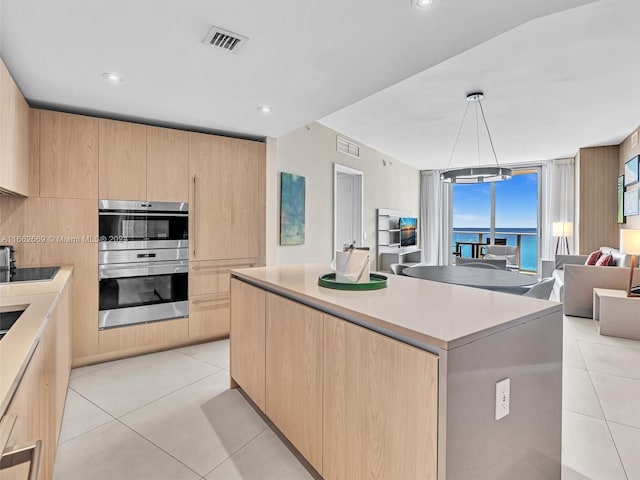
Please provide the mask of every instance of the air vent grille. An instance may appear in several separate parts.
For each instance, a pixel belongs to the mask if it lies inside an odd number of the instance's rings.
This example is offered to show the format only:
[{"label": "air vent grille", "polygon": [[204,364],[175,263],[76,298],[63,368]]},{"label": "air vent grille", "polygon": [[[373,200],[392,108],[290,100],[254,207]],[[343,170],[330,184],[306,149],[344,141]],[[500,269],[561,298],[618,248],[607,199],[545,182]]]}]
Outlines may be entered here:
[{"label": "air vent grille", "polygon": [[338,152],[346,154],[352,156],[356,158],[360,158],[360,146],[345,139],[341,137],[337,136],[336,139],[336,148]]},{"label": "air vent grille", "polygon": [[204,45],[209,45],[228,52],[237,53],[249,39],[248,37],[214,26],[212,26],[203,41]]}]

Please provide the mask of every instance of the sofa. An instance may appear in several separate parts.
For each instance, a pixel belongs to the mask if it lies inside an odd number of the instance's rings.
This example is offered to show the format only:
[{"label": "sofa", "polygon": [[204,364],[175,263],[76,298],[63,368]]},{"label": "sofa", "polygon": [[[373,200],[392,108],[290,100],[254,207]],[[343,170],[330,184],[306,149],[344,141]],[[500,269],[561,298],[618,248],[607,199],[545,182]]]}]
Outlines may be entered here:
[{"label": "sofa", "polygon": [[[555,283],[551,299],[562,302],[565,315],[593,318],[593,288],[602,288],[626,290],[629,280],[631,259],[631,255],[626,255],[611,247],[600,247],[603,254],[610,253],[615,265],[605,266],[590,266],[584,265],[588,255],[556,255],[555,261],[543,261],[542,270],[543,277],[551,276],[555,279]],[[634,285],[640,283],[640,270],[635,270],[634,275]]]}]

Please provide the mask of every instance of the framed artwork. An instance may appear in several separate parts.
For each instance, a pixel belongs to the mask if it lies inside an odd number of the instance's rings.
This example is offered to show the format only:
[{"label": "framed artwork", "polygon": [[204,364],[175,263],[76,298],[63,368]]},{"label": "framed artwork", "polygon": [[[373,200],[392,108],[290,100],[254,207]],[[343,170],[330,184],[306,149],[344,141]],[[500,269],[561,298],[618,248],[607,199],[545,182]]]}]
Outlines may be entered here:
[{"label": "framed artwork", "polygon": [[624,193],[624,215],[629,216],[638,215],[639,211],[639,195],[638,197],[639,189],[634,189]]},{"label": "framed artwork", "polygon": [[289,173],[281,172],[280,218],[280,245],[300,245],[305,243],[305,177]]},{"label": "framed artwork", "polygon": [[638,166],[640,155],[632,158],[625,163],[624,174],[625,181],[624,186],[628,186],[637,183],[639,179],[638,176]]},{"label": "framed artwork", "polygon": [[617,180],[617,224],[625,224],[624,207],[624,175],[620,175]]}]

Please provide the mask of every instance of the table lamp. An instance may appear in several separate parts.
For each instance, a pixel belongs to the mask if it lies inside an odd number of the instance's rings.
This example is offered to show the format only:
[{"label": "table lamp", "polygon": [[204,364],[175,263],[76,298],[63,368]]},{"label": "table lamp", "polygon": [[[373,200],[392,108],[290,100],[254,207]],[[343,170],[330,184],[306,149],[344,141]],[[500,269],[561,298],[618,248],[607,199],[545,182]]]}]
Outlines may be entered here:
[{"label": "table lamp", "polygon": [[640,297],[640,293],[635,293],[632,285],[633,281],[634,270],[636,263],[636,255],[640,253],[640,230],[632,229],[620,229],[620,252],[626,254],[631,254],[631,261],[629,282],[627,290],[627,297]]},{"label": "table lamp", "polygon": [[555,252],[557,255],[561,238],[564,238],[567,251],[567,254],[570,254],[568,238],[573,236],[573,222],[553,222],[552,228],[553,230],[553,236],[557,237],[556,248]]}]

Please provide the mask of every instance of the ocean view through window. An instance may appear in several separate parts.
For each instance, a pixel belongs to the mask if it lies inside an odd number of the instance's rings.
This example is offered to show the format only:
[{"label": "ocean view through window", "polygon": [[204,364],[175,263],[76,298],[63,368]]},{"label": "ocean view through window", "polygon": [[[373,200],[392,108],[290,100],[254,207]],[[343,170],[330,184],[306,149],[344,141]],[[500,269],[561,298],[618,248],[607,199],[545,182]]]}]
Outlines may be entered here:
[{"label": "ocean view through window", "polygon": [[[454,184],[452,196],[453,205],[452,240],[451,251],[455,252],[457,243],[462,257],[472,257],[474,250],[472,244],[500,243],[520,247],[520,270],[537,272],[540,231],[538,227],[538,169],[527,169],[525,170],[514,170],[512,179],[504,182],[485,184]],[[478,248],[479,255],[482,249]]]}]

